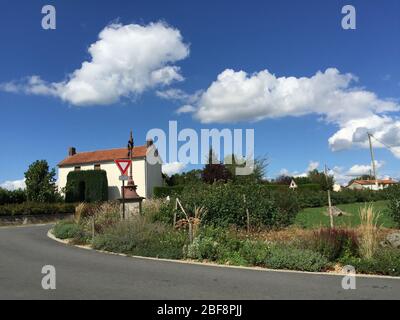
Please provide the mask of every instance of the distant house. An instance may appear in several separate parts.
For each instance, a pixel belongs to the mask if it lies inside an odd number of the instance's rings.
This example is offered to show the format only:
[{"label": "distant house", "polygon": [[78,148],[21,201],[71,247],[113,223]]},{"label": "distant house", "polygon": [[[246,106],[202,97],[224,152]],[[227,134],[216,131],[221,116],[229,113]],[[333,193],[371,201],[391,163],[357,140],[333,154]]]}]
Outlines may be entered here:
[{"label": "distant house", "polygon": [[339,184],[334,184],[333,187],[333,191],[336,192],[340,192],[342,190],[342,186]]},{"label": "distant house", "polygon": [[392,185],[398,184],[397,183],[397,182],[391,179],[387,179],[385,180],[356,180],[352,182],[351,183],[347,188],[353,190],[372,190],[376,191],[378,190],[382,190]]},{"label": "distant house", "polygon": [[[114,160],[128,158],[128,152],[127,148],[112,149],[87,152],[76,152],[76,148],[69,148],[68,156],[58,164],[58,188],[61,190],[66,186],[68,173],[72,171],[89,170],[103,170],[107,172],[108,186],[108,196],[109,200],[115,200],[121,197],[121,182],[119,178],[121,174]],[[153,188],[157,186],[162,186],[163,181],[162,176],[162,171],[161,162],[153,165],[146,161],[149,149],[152,148],[152,154],[154,154],[154,146],[152,141],[147,141],[146,145],[133,148],[132,174],[134,182],[137,186],[137,192],[139,196],[146,198],[152,197],[153,193]]]}]

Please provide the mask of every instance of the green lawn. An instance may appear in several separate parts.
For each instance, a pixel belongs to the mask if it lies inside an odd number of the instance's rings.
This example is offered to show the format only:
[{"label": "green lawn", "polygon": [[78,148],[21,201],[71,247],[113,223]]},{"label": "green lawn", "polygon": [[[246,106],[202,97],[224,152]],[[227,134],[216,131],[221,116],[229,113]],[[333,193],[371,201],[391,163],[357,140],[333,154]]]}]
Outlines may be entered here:
[{"label": "green lawn", "polygon": [[[300,227],[309,229],[313,228],[317,228],[321,226],[330,226],[330,218],[324,214],[328,209],[324,207],[322,208],[308,208],[301,211],[296,218],[295,225]],[[366,205],[362,203],[355,203],[353,204],[338,205],[337,207],[352,215],[348,216],[335,217],[334,222],[336,226],[344,226],[353,227],[359,225],[360,221],[359,214],[359,209]],[[390,228],[394,228],[395,225],[389,214],[387,207],[387,201],[380,201],[373,203],[375,210],[380,212],[379,224],[383,227]]]}]

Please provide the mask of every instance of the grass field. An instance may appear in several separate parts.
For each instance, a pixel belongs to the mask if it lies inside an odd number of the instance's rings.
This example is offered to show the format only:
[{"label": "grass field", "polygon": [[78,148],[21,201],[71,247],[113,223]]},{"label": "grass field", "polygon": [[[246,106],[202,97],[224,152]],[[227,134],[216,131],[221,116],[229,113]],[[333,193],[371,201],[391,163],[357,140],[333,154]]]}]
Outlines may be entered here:
[{"label": "grass field", "polygon": [[[329,216],[326,215],[327,207],[321,208],[309,208],[305,209],[299,213],[294,224],[300,227],[309,229],[313,228],[317,228],[323,226],[330,226],[330,221]],[[355,203],[353,204],[338,205],[337,207],[345,212],[351,214],[348,216],[335,217],[334,222],[335,226],[343,226],[354,227],[360,224],[359,210],[367,204],[360,203]],[[387,207],[387,201],[379,201],[373,203],[374,209],[380,212],[379,225],[386,228],[394,228],[395,225],[389,214]]]}]

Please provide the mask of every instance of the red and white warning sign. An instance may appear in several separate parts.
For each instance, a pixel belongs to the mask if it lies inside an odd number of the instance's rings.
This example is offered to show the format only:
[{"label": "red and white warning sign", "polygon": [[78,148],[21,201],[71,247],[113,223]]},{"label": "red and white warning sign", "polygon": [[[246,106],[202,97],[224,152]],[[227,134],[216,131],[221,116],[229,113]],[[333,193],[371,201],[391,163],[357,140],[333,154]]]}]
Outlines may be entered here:
[{"label": "red and white warning sign", "polygon": [[125,159],[118,159],[120,160],[115,160],[115,162],[119,169],[121,173],[121,175],[126,175],[126,174],[128,170],[131,165],[131,160]]}]

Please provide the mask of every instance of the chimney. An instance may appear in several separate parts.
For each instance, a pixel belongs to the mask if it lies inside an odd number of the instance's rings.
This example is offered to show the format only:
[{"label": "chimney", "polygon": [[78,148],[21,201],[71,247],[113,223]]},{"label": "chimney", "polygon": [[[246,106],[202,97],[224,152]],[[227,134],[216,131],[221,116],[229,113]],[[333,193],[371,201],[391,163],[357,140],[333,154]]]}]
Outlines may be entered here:
[{"label": "chimney", "polygon": [[152,141],[154,140],[150,139],[146,141],[146,147],[148,148],[152,146],[154,142]]},{"label": "chimney", "polygon": [[76,153],[76,148],[74,147],[70,147],[68,153],[68,154],[70,157],[75,155]]}]

